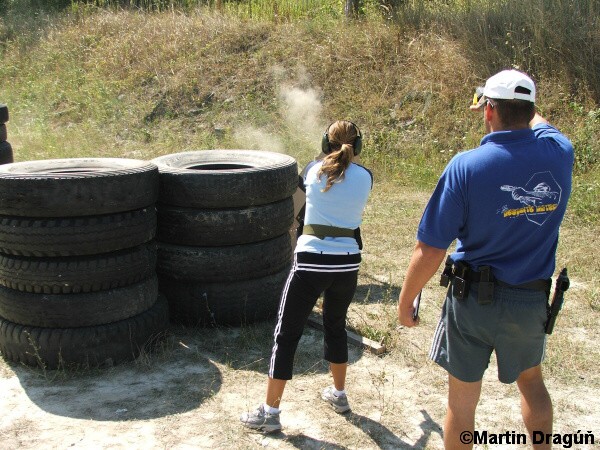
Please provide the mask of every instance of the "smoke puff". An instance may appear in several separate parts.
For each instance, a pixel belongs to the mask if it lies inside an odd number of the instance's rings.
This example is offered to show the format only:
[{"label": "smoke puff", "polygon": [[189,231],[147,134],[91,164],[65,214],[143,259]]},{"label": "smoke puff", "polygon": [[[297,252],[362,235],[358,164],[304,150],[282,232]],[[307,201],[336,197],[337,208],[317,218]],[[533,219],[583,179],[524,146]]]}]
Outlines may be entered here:
[{"label": "smoke puff", "polygon": [[243,143],[244,148],[256,150],[262,150],[283,153],[285,152],[284,144],[280,138],[262,130],[249,126],[236,128],[234,132],[234,137],[237,142]]},{"label": "smoke puff", "polygon": [[289,126],[305,137],[312,137],[320,135],[325,127],[321,121],[322,105],[319,97],[319,93],[314,89],[303,90],[295,87],[289,88],[284,87],[280,91],[280,97],[284,103],[285,107],[284,113]]}]

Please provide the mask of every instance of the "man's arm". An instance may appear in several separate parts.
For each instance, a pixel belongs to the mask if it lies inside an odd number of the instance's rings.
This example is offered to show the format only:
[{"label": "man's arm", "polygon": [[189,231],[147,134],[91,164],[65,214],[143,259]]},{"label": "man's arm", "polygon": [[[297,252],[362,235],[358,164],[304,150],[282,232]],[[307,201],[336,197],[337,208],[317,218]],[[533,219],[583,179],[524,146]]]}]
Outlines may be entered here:
[{"label": "man's arm", "polygon": [[541,124],[548,124],[549,122],[538,113],[536,112],[533,118],[529,123],[529,127],[532,128],[536,125]]},{"label": "man's arm", "polygon": [[401,325],[411,327],[419,323],[413,320],[412,315],[414,310],[413,301],[419,292],[425,285],[430,278],[436,273],[446,254],[446,249],[441,249],[430,246],[420,241],[417,241],[407,271],[399,297],[398,308],[398,319]]}]

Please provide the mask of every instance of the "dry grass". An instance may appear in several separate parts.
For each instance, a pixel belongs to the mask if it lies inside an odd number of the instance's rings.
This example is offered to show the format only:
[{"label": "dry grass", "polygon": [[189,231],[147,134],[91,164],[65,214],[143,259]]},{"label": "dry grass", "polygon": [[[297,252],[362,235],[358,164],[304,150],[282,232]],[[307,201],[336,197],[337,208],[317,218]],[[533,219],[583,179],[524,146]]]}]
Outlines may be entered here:
[{"label": "dry grass", "polygon": [[[186,14],[174,10],[156,15],[127,10],[98,10],[83,10],[46,23],[45,34],[14,39],[14,47],[4,49],[1,76],[12,83],[0,87],[0,95],[11,107],[9,135],[17,160],[83,156],[118,156],[144,159],[193,148],[243,147],[288,152],[303,164],[313,157],[321,131],[331,119],[344,116],[360,123],[367,143],[364,162],[374,169],[377,183],[364,225],[366,246],[357,306],[350,317],[353,326],[394,347],[395,301],[425,200],[446,161],[456,152],[476,145],[481,135],[480,117],[466,111],[472,90],[485,76],[460,43],[447,35],[396,28],[384,21],[372,20],[336,29],[335,36],[319,23],[250,21],[202,9]],[[595,162],[599,130],[595,104],[590,96],[573,98],[559,77],[539,79],[540,109],[588,152],[576,181],[571,211],[559,250],[559,264],[570,266],[574,286],[565,309],[582,313],[565,324],[587,329],[598,313],[597,262],[590,256],[590,239],[595,240],[597,209],[597,171]],[[435,299],[441,294],[434,281],[424,297]],[[435,315],[425,302],[424,319],[434,321]]]},{"label": "dry grass", "polygon": [[[444,293],[434,277],[424,291],[420,327],[408,330],[396,328],[396,302],[423,208],[442,167],[455,152],[476,145],[482,133],[480,117],[467,111],[474,87],[490,74],[460,41],[440,28],[416,30],[376,19],[333,28],[334,22],[255,21],[222,16],[206,10],[149,14],[132,11],[84,10],[59,19],[50,16],[40,19],[39,31],[29,34],[9,34],[5,22],[0,22],[2,41],[0,100],[9,104],[11,115],[8,130],[17,160],[83,156],[113,156],[145,159],[194,148],[253,148],[290,153],[303,165],[315,155],[325,125],[340,116],[357,121],[365,134],[364,163],[375,170],[375,186],[363,227],[365,249],[356,298],[349,315],[350,326],[364,335],[384,342],[390,351],[378,358],[353,347],[348,384],[354,392],[353,405],[358,413],[345,420],[315,405],[315,390],[330,380],[321,359],[321,332],[308,329],[297,357],[297,375],[286,393],[287,434],[276,439],[244,434],[236,423],[240,407],[251,407],[262,397],[273,324],[268,323],[236,329],[172,330],[171,340],[157,353],[145,354],[134,364],[84,376],[40,378],[36,371],[0,362],[0,378],[8,379],[16,373],[29,393],[43,391],[34,401],[18,397],[6,410],[35,402],[49,409],[48,417],[33,407],[39,421],[74,439],[59,445],[78,445],[82,424],[92,433],[113,434],[147,448],[230,448],[234,441],[239,448],[440,448],[440,424],[444,414],[446,375],[426,358]],[[562,77],[543,74],[538,78],[540,109],[573,139],[585,160],[578,163],[573,200],[561,236],[557,266],[568,266],[572,284],[554,334],[549,339],[546,373],[557,407],[559,432],[575,432],[595,408],[594,396],[600,386],[597,373],[600,303],[598,246],[598,147],[599,137],[598,106],[585,84],[576,93]],[[479,429],[521,430],[515,387],[498,384],[493,362],[486,376],[477,425]],[[0,434],[16,445],[35,447],[50,433],[26,423],[30,438],[24,445],[21,422],[0,426]],[[115,387],[125,384],[120,394],[131,403],[129,417],[115,417]],[[57,402],[51,383],[70,394],[64,402],[78,421],[64,421],[65,408]],[[82,392],[90,392],[87,409],[79,409]],[[90,407],[97,398],[112,400],[106,406]]]},{"label": "dry grass", "polygon": [[[328,123],[343,116],[361,125],[366,143],[365,162],[376,171],[378,178],[392,179],[402,185],[430,189],[446,162],[456,153],[477,144],[481,133],[480,117],[467,111],[473,89],[489,75],[460,40],[440,29],[423,31],[397,27],[376,18],[336,28],[336,34],[328,33],[335,21],[275,22],[236,18],[205,9],[148,14],[130,10],[84,10],[60,17],[48,16],[39,31],[14,34],[2,53],[0,97],[12,109],[8,135],[17,160],[86,156],[117,156],[148,159],[162,154],[202,148],[250,148],[286,152],[297,158],[301,166],[313,157],[319,145],[320,134]],[[571,138],[578,149],[573,207],[578,217],[589,225],[598,219],[598,152],[600,118],[593,94],[583,85],[575,93],[562,77],[538,76],[539,108]],[[3,21],[0,33],[9,26]]]}]

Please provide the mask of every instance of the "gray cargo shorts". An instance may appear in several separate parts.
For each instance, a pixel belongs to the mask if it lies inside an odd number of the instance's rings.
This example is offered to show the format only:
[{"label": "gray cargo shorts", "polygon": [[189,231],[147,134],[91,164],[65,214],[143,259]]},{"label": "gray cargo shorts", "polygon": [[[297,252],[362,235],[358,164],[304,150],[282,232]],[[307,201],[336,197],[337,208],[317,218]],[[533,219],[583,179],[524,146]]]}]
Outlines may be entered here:
[{"label": "gray cargo shorts", "polygon": [[517,379],[521,372],[538,365],[544,360],[546,337],[544,326],[547,319],[547,298],[545,292],[494,285],[494,301],[487,305],[480,305],[477,301],[478,283],[471,283],[468,297],[462,300],[458,300],[452,296],[452,285],[448,290],[443,307],[442,314],[435,333],[429,357],[449,372],[453,376],[464,382],[475,382],[481,380],[489,364],[491,353],[495,350],[498,368],[498,379],[504,383],[512,383]]}]

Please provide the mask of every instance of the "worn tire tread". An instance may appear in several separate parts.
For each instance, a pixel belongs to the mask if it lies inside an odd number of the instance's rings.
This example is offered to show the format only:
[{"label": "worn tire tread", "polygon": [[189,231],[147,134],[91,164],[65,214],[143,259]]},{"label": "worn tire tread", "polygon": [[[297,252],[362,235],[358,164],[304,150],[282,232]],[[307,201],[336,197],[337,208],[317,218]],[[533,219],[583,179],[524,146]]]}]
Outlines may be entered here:
[{"label": "worn tire tread", "polygon": [[113,323],[81,328],[49,328],[33,327],[17,324],[0,317],[0,351],[6,360],[47,369],[72,369],[80,367],[86,368],[107,366],[133,360],[140,354],[141,350],[151,346],[168,329],[168,305],[164,296],[159,296],[156,302],[147,310],[135,316]]}]

